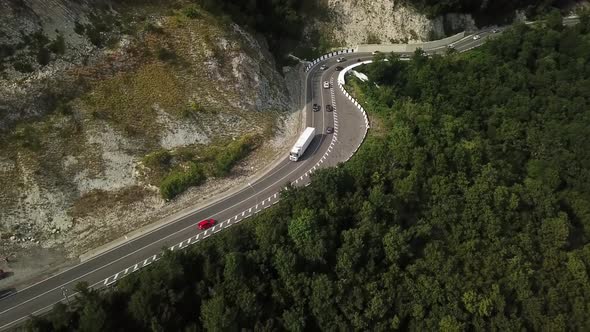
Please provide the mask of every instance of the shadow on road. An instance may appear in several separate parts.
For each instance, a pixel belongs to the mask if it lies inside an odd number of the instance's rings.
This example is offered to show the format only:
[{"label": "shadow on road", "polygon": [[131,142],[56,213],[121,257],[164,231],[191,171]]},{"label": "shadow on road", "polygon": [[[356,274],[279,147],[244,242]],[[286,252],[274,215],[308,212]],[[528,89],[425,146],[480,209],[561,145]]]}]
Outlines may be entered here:
[{"label": "shadow on road", "polygon": [[0,299],[2,299],[8,297],[13,294],[16,293],[16,289],[14,288],[6,288],[8,289],[4,289],[0,290]]}]

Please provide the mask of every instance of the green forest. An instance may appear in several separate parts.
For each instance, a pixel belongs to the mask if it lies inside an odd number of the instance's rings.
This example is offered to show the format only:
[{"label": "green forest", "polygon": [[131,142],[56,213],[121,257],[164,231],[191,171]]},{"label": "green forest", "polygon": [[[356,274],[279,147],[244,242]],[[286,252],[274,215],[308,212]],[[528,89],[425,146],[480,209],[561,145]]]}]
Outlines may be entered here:
[{"label": "green forest", "polygon": [[204,331],[270,330],[455,331],[479,330],[514,331],[583,331],[590,326],[590,72],[590,25],[585,17],[576,27],[566,27],[550,22],[545,27],[517,25],[477,50],[429,58],[418,51],[410,61],[402,61],[393,55],[360,69],[370,76],[368,83],[349,79],[349,87],[369,111],[373,126],[359,152],[346,164],[314,173],[311,186],[284,190],[280,203],[254,218],[180,252],[169,252],[162,260],[120,281],[114,289],[101,292],[78,285],[81,296],[70,307],[59,303],[50,315],[30,320],[28,328],[33,331]]}]

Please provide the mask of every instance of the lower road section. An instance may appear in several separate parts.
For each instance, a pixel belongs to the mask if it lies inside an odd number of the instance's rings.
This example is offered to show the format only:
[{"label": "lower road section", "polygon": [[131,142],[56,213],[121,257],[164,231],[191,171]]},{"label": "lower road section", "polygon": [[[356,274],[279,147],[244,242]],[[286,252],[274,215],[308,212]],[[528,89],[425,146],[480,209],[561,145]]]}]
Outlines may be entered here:
[{"label": "lower road section", "polygon": [[[161,256],[162,248],[178,250],[203,240],[225,229],[237,224],[277,202],[280,196],[280,190],[290,183],[297,185],[308,184],[311,173],[321,167],[332,166],[347,160],[359,145],[365,130],[361,114],[349,101],[341,96],[336,81],[337,74],[333,69],[324,71],[315,68],[308,73],[305,84],[305,111],[308,112],[306,125],[316,127],[316,136],[299,162],[288,161],[288,151],[285,151],[285,158],[259,180],[246,186],[241,190],[204,208],[123,244],[27,288],[19,290],[15,293],[0,300],[0,329],[5,329],[22,322],[32,314],[38,315],[50,310],[54,304],[76,295],[74,288],[78,282],[83,281],[96,288],[108,286],[125,276],[153,263]],[[217,220],[217,224],[206,230],[199,230],[196,224],[199,220],[213,218]],[[313,112],[311,105],[315,103],[322,105],[320,112]],[[328,104],[334,105],[334,110],[329,112],[325,109]],[[330,88],[323,88],[324,81],[332,82]],[[326,133],[327,126],[334,128],[333,133]]]},{"label": "lower road section", "polygon": [[[308,73],[305,82],[305,110],[307,114],[307,126],[316,127],[316,136],[299,162],[290,162],[285,150],[285,158],[259,180],[228,196],[196,212],[185,216],[101,254],[25,289],[20,290],[0,300],[0,329],[6,329],[22,322],[32,314],[38,315],[48,310],[56,303],[76,295],[73,289],[78,282],[84,281],[93,287],[105,287],[111,285],[121,278],[158,260],[163,248],[178,250],[203,240],[223,230],[234,226],[249,217],[276,203],[280,196],[280,190],[290,183],[297,185],[306,185],[312,172],[321,167],[334,166],[349,159],[361,144],[367,130],[364,116],[350,100],[342,94],[337,83],[337,63],[335,57],[321,62],[328,68],[324,70],[320,69],[320,64],[315,65]],[[480,45],[488,38],[502,31],[483,30],[476,37],[469,36],[453,43],[452,48],[458,51],[464,51]],[[349,53],[341,55],[346,63],[365,60],[372,58],[372,53]],[[199,220],[213,218],[217,220],[216,225],[206,230],[199,230],[196,224]],[[449,48],[445,45],[426,51],[430,53],[444,53]],[[321,110],[316,112],[312,110],[312,104],[320,104]],[[328,111],[325,105],[333,105],[333,111]],[[327,127],[333,128],[333,132],[328,132]]]}]

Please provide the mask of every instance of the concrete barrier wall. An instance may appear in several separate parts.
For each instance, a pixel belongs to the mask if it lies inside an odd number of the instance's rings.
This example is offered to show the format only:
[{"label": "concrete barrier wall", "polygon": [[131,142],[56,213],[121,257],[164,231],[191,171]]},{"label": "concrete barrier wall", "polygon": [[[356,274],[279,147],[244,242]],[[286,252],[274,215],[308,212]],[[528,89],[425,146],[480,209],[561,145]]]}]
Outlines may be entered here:
[{"label": "concrete barrier wall", "polygon": [[356,49],[359,52],[368,52],[379,51],[384,53],[397,52],[414,52],[416,49],[421,48],[424,50],[428,50],[443,47],[448,44],[455,42],[465,37],[465,31],[457,34],[443,39],[421,43],[403,44],[370,44],[358,45]]},{"label": "concrete barrier wall", "polygon": [[442,39],[423,43],[403,44],[369,44],[359,45],[355,48],[344,49],[328,53],[310,62],[306,65],[305,70],[307,72],[313,68],[317,64],[329,58],[343,54],[346,54],[356,52],[368,52],[379,51],[385,53],[396,52],[400,53],[413,52],[417,49],[421,48],[426,51],[446,46],[446,45],[457,41],[465,37],[465,32],[462,32],[455,35]]},{"label": "concrete barrier wall", "polygon": [[324,60],[338,55],[352,53],[356,51],[355,49],[342,49],[344,50],[340,50],[336,51],[323,55],[309,63],[305,68],[306,72],[312,69],[315,65]]}]

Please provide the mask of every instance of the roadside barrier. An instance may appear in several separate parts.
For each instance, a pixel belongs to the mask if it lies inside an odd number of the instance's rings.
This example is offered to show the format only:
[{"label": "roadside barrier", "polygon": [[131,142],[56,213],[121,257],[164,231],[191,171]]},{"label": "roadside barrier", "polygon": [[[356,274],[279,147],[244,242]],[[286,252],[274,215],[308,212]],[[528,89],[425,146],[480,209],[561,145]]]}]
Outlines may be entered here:
[{"label": "roadside barrier", "polygon": [[338,86],[341,91],[355,106],[362,114],[364,118],[365,126],[365,130],[362,138],[359,144],[352,153],[346,160],[347,161],[356,153],[364,141],[370,127],[370,123],[367,114],[365,110],[360,103],[349,94],[344,87],[345,81],[345,76],[347,72],[358,66],[365,64],[372,63],[372,60],[367,60],[365,61],[359,62],[348,66],[340,71],[337,82]]},{"label": "roadside barrier", "polygon": [[343,49],[345,50],[340,50],[323,55],[309,63],[305,68],[305,71],[308,72],[312,68],[318,63],[324,60],[338,55],[345,54],[353,53],[357,50],[353,49]]}]

